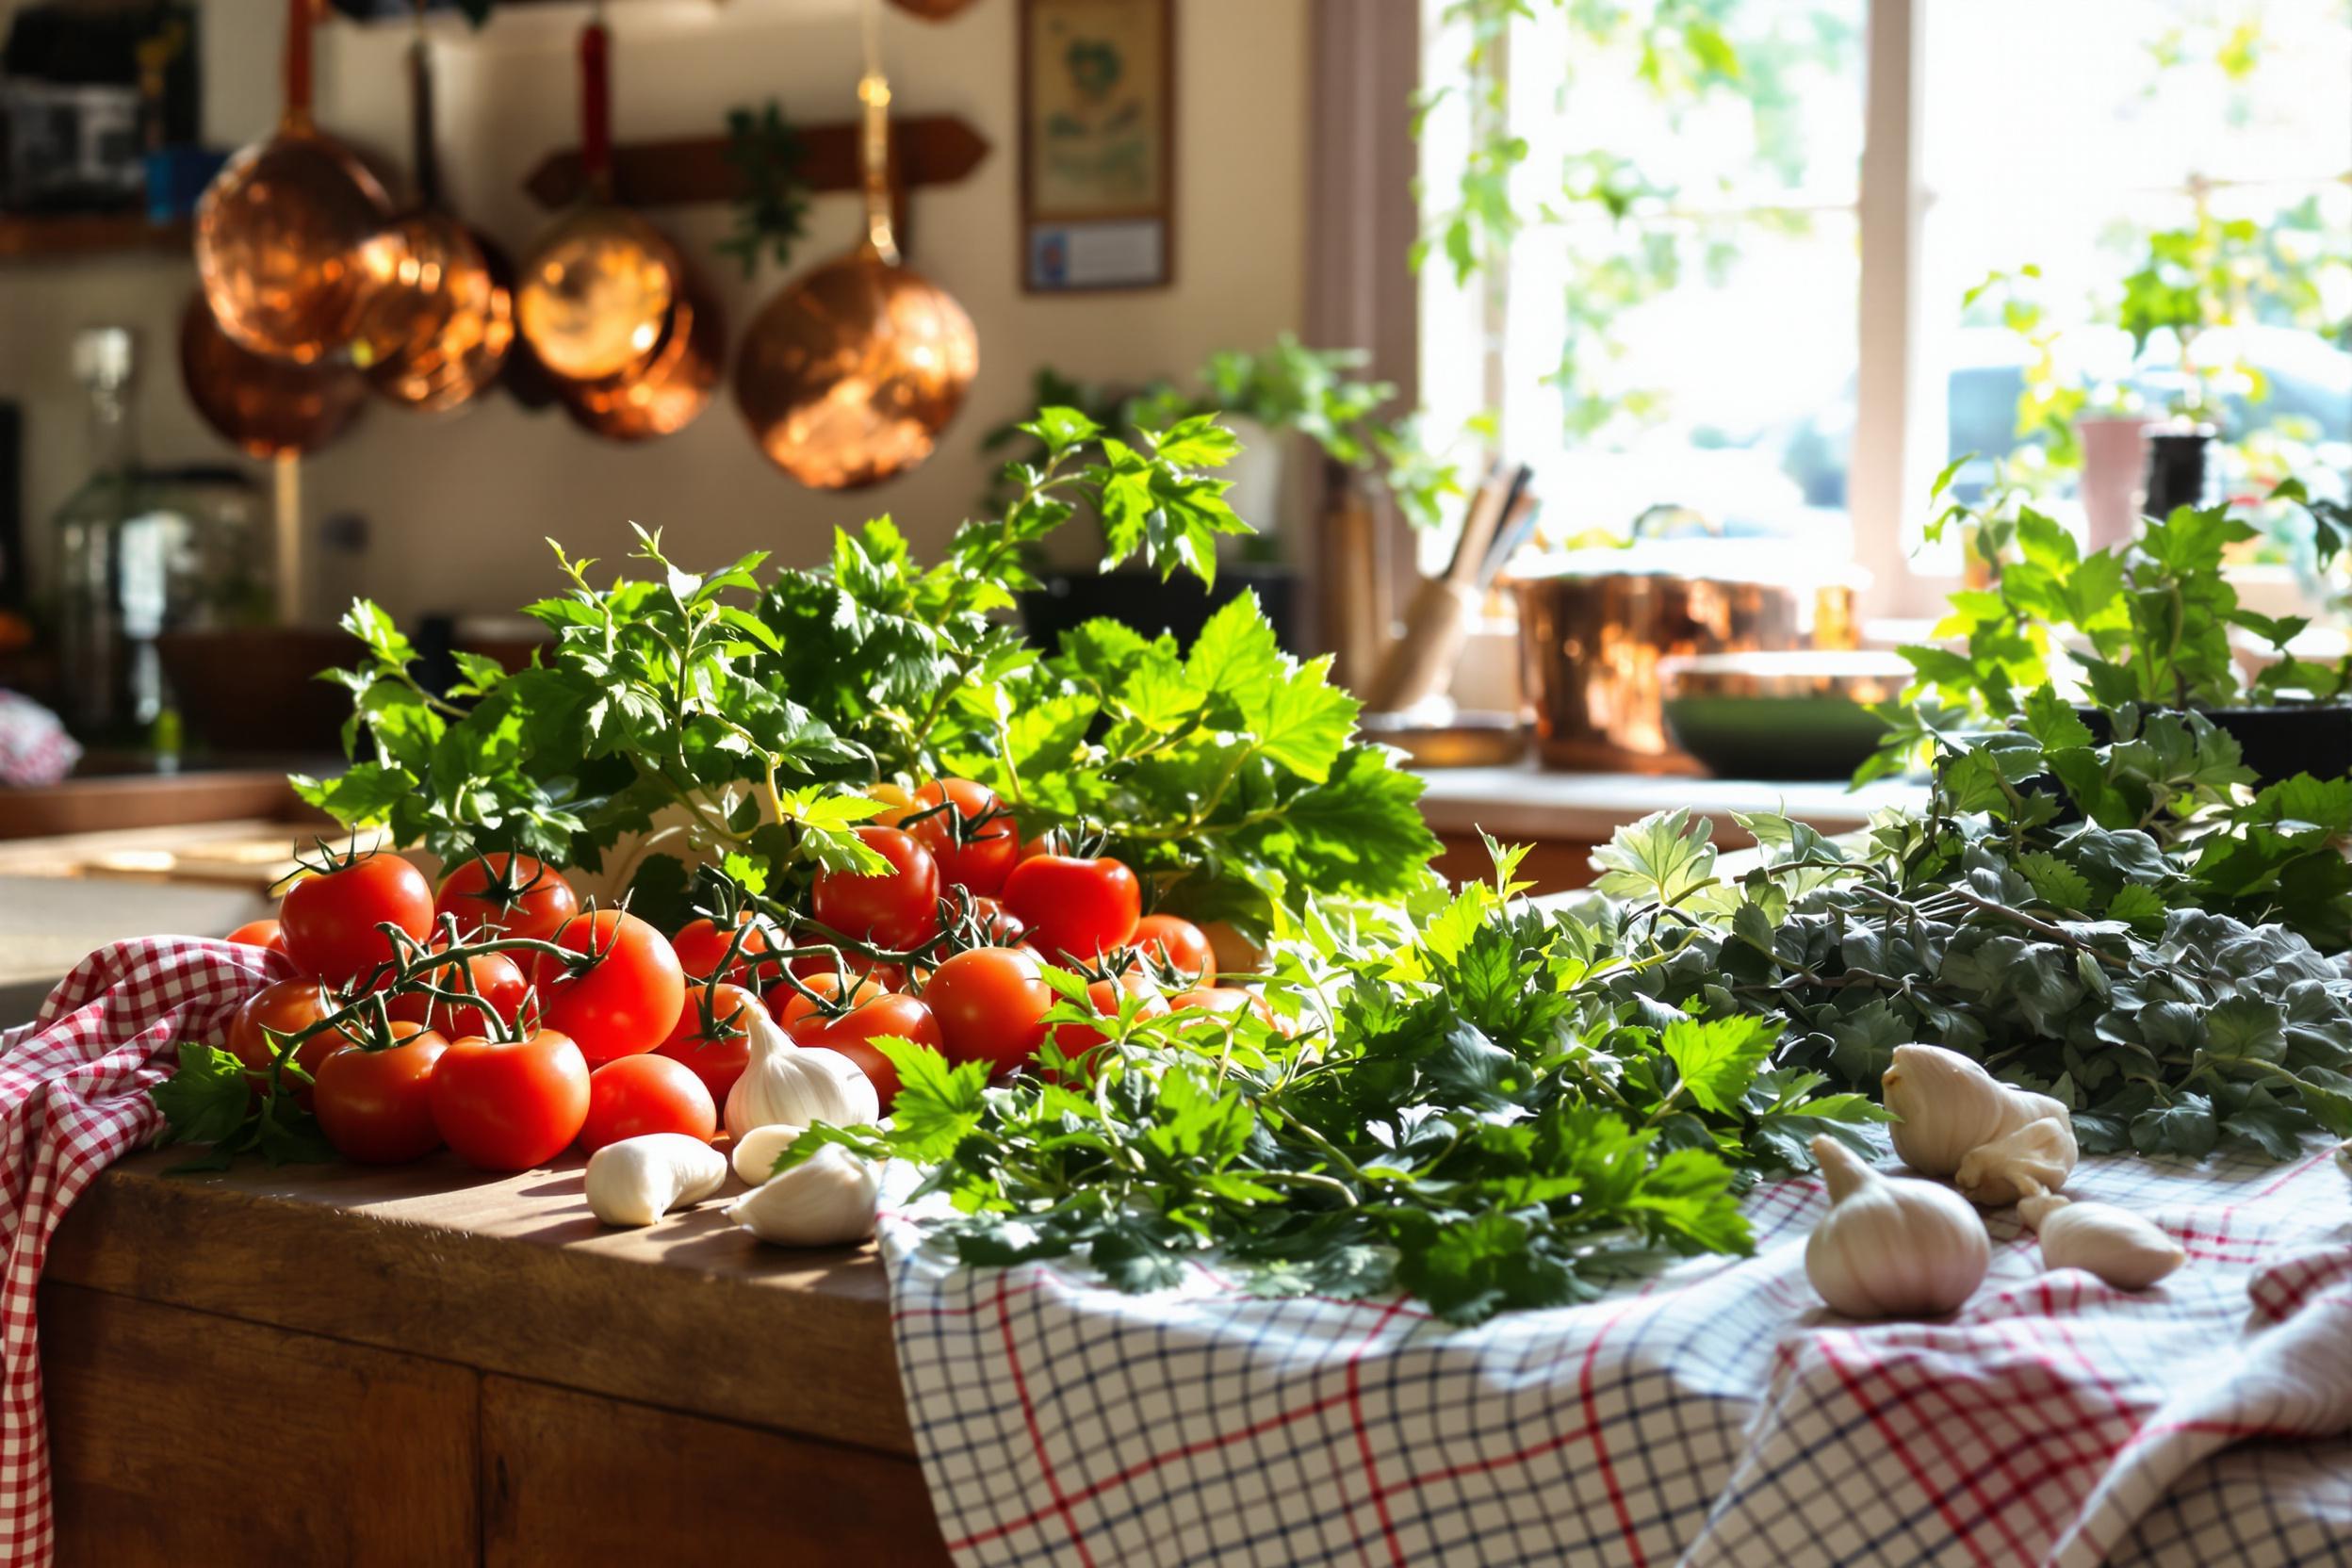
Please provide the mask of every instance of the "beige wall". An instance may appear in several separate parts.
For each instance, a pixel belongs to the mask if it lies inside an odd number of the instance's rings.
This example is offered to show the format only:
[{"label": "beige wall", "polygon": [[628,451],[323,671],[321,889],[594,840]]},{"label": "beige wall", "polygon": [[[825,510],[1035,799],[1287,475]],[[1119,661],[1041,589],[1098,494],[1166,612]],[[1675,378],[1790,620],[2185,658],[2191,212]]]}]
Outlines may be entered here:
[{"label": "beige wall", "polygon": [[[552,585],[545,536],[610,561],[624,552],[628,520],[663,528],[674,557],[698,563],[761,547],[799,561],[820,552],[833,526],[889,511],[924,546],[962,517],[985,482],[976,436],[1021,408],[1031,369],[1044,362],[1086,378],[1137,377],[1195,367],[1213,348],[1261,345],[1301,320],[1308,28],[1307,0],[1177,0],[1179,180],[1175,287],[1140,293],[1063,298],[1024,296],[1017,285],[1015,0],[979,0],[955,21],[931,24],[890,8],[884,44],[903,111],[961,113],[992,143],[990,155],[963,185],[916,195],[911,261],[964,302],[982,338],[982,375],[939,455],[910,477],[848,498],[806,491],[760,459],[724,393],[691,429],[645,448],[596,442],[553,411],[529,416],[503,398],[442,420],[375,407],[344,441],[305,466],[307,514],[356,509],[374,525],[368,587],[397,612],[506,610]],[[622,139],[716,132],[728,106],[778,98],[796,120],[842,119],[854,108],[858,20],[850,0],[621,0],[613,6],[616,133]],[[220,458],[227,449],[194,420],[164,355],[193,270],[178,258],[0,268],[0,395],[26,405],[29,519],[44,518],[79,474],[84,442],[67,346],[77,324],[122,319],[141,328],[150,368],[140,404],[145,448],[155,459]],[[458,209],[514,249],[546,221],[518,183],[547,151],[574,140],[574,44],[585,8],[561,4],[513,8],[477,35],[454,22],[434,24],[445,181]],[[405,27],[335,24],[319,38],[320,118],[332,130],[406,159]],[[208,134],[223,146],[259,136],[274,117],[279,0],[204,0]],[[708,247],[727,229],[725,207],[669,208],[655,216],[703,259],[738,326],[786,280],[771,266],[750,284]],[[796,269],[846,246],[856,220],[850,198],[820,197]]]}]

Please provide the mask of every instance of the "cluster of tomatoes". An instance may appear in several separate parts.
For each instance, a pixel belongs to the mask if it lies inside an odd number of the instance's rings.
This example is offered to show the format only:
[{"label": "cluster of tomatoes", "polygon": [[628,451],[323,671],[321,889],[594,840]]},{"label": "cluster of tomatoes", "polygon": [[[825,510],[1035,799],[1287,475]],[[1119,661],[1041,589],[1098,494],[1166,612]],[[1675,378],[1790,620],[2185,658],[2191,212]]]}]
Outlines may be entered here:
[{"label": "cluster of tomatoes", "polygon": [[279,951],[299,973],[265,986],[238,1009],[226,1042],[256,1086],[291,1091],[347,1158],[382,1164],[419,1158],[444,1144],[476,1167],[528,1169],[562,1153],[657,1131],[714,1138],[727,1095],[750,1060],[750,1020],[772,1021],[798,1047],[840,1051],[870,1077],[887,1111],[899,1082],[874,1039],[896,1036],[1007,1073],[1032,1059],[1051,1030],[1062,1054],[1074,1057],[1106,1038],[1091,1024],[1046,1021],[1059,999],[1040,972],[1047,960],[1086,974],[1095,1013],[1116,1018],[1125,992],[1145,1017],[1186,1007],[1266,1010],[1252,992],[1211,984],[1217,963],[1206,933],[1184,919],[1143,912],[1140,883],[1121,861],[1022,841],[992,791],[954,778],[912,790],[876,786],[885,809],[858,835],[887,865],[881,873],[820,872],[796,931],[743,910],[697,919],[669,937],[627,910],[585,908],[560,872],[527,856],[489,854],[455,868],[436,890],[412,864],[389,853],[332,858],[288,890],[276,920],[254,922],[231,938]]}]

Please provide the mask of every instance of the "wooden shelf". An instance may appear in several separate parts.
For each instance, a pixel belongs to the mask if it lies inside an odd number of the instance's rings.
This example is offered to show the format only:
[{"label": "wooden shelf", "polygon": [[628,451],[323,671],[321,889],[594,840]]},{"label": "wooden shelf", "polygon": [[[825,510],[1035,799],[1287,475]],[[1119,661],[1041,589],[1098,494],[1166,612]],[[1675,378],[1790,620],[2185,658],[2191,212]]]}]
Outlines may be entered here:
[{"label": "wooden shelf", "polygon": [[143,213],[110,213],[0,214],[0,261],[47,259],[121,253],[188,253],[192,231],[186,221],[158,225],[149,222]]}]

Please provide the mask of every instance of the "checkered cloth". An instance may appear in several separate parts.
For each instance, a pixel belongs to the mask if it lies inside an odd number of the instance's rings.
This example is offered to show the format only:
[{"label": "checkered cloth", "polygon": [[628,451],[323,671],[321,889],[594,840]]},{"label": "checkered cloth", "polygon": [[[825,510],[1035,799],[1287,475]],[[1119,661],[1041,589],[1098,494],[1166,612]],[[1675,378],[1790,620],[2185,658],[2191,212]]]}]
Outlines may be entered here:
[{"label": "checkered cloth", "polygon": [[0,1033],[0,1563],[40,1568],[53,1559],[54,1536],[36,1319],[37,1292],[50,1237],[65,1212],[99,1171],[155,1135],[162,1121],[146,1090],[168,1076],[180,1040],[222,1040],[236,1006],[264,982],[291,972],[279,956],[260,948],[193,938],[165,937],[121,942],[91,953],[57,987],[30,1023]]},{"label": "checkered cloth", "polygon": [[2192,1261],[2149,1293],[2121,1293],[2077,1270],[2048,1272],[2011,1212],[1992,1215],[1992,1274],[1952,1321],[1857,1324],[1829,1315],[1805,1279],[1802,1241],[1827,1203],[1818,1179],[1781,1180],[1750,1195],[1755,1257],[1694,1259],[1584,1307],[1508,1315],[1474,1331],[1448,1330],[1409,1300],[1255,1299],[1205,1267],[1184,1288],[1145,1298],[1117,1294],[1071,1265],[967,1271],[923,1243],[918,1217],[894,1205],[912,1174],[891,1171],[882,1226],[901,1370],[932,1502],[958,1563],[1194,1564],[2352,1564],[2352,1184],[2318,1147],[2294,1165],[2086,1160],[2067,1191],[2131,1206],[2179,1238]]}]

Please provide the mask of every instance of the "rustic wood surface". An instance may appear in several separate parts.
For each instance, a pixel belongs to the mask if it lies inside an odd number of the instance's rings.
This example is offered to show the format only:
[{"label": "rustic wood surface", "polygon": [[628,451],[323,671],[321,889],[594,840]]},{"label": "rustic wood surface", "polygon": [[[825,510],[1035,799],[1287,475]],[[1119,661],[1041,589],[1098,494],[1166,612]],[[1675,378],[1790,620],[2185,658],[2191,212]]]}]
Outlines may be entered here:
[{"label": "rustic wood surface", "polygon": [[788,1250],[763,1246],[724,1220],[718,1208],[743,1188],[737,1181],[696,1208],[639,1232],[605,1229],[586,1210],[579,1160],[520,1176],[484,1176],[446,1154],[389,1169],[336,1165],[166,1176],[186,1156],[170,1151],[134,1156],[101,1175],[57,1230],[47,1262],[48,1281],[385,1349],[427,1354],[475,1368],[910,1457],[914,1451],[894,1361],[883,1269],[871,1249]]}]

